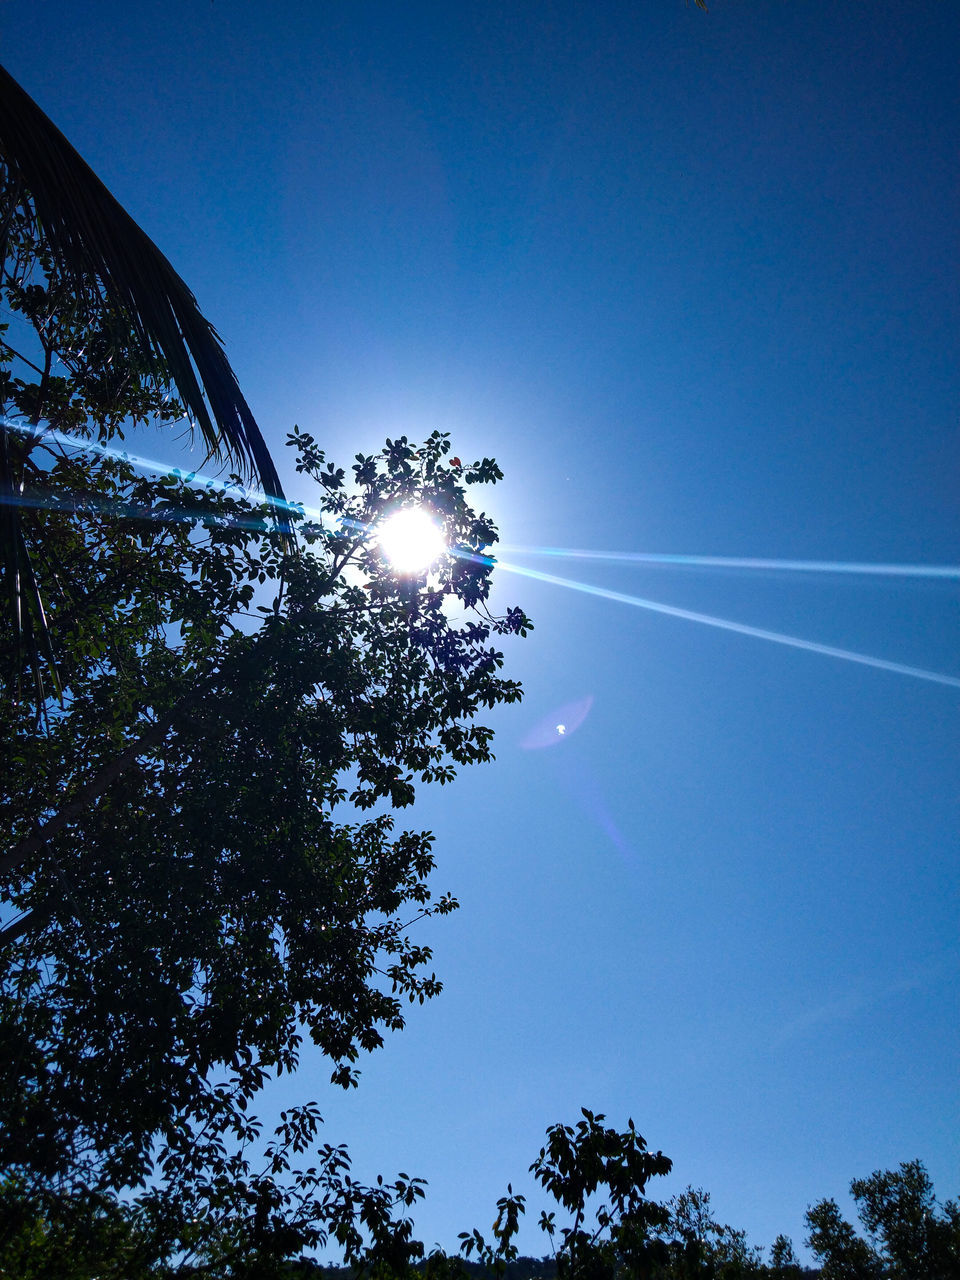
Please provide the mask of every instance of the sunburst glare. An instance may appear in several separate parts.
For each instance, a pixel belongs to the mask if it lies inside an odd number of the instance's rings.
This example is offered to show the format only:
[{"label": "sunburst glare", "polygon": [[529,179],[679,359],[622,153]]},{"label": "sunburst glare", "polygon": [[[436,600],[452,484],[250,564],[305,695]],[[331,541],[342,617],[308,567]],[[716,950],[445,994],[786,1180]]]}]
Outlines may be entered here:
[{"label": "sunburst glare", "polygon": [[[598,597],[750,637],[960,689],[960,677],[896,662],[686,609],[562,577],[498,559],[499,567],[509,572]],[[594,551],[542,547],[505,548],[508,553],[625,562],[649,565],[851,574],[948,579],[960,578],[959,566],[788,560]],[[423,507],[397,510],[380,523],[377,542],[397,574],[425,573],[444,551],[483,563],[494,563],[486,557],[448,547],[438,524]],[[44,432],[45,440],[90,453],[122,458],[141,471],[172,472],[169,466],[116,448],[54,430]],[[321,513],[194,472],[189,474],[173,468],[172,473],[198,486],[213,486],[253,500],[319,517]],[[46,495],[7,497],[6,501],[17,506],[46,506],[49,500]],[[547,736],[554,742],[568,735],[573,727],[568,716],[565,722],[552,722]],[[3,424],[28,434],[32,429],[4,416]],[[163,511],[162,519],[192,518],[192,513]],[[146,518],[156,516],[147,508],[125,511]]]},{"label": "sunburst glare", "polygon": [[425,572],[446,549],[443,532],[433,518],[422,508],[406,508],[396,512],[384,521],[379,531],[379,545],[395,571],[402,574],[416,574]]}]

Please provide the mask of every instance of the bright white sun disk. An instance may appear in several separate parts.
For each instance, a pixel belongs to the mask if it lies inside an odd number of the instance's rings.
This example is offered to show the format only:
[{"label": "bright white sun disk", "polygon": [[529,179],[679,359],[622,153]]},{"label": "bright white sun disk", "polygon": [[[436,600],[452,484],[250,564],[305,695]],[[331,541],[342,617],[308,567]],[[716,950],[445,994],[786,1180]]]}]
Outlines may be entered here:
[{"label": "bright white sun disk", "polygon": [[396,512],[383,523],[379,535],[379,545],[396,572],[403,573],[420,573],[426,571],[446,548],[442,532],[433,519],[422,508],[408,508]]}]

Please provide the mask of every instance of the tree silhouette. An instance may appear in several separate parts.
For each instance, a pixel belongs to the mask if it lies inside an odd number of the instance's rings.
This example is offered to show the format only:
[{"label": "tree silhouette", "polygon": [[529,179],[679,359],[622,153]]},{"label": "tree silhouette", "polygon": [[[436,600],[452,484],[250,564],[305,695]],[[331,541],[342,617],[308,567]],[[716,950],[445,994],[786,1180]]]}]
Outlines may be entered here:
[{"label": "tree silhouette", "polygon": [[[118,355],[110,339],[122,334],[123,354],[159,385],[172,386],[211,456],[229,460],[278,504],[281,527],[287,528],[281,484],[273,461],[213,326],[202,314],[191,291],[160,250],[117,201],[56,126],[5,69],[0,67],[0,284],[7,313],[0,338],[5,349],[30,361],[29,355],[12,347],[9,329],[11,294],[22,308],[27,291],[39,345],[33,364],[40,376],[35,406],[14,425],[6,394],[0,407],[0,561],[13,631],[24,665],[33,669],[38,704],[45,697],[39,681],[40,653],[50,654],[46,603],[23,532],[21,506],[26,446],[13,427],[30,426],[39,437],[62,361],[91,340],[90,323],[99,311],[103,370],[108,369]],[[75,328],[73,348],[52,338],[67,312],[88,322]]]}]

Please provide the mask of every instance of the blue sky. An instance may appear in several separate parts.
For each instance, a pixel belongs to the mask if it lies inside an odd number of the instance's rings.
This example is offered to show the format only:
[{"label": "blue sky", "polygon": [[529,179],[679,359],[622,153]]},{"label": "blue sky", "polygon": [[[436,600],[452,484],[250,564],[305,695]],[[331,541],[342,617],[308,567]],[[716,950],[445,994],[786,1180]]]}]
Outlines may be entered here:
[{"label": "blue sky", "polygon": [[[248,3],[32,4],[3,0],[3,59],[184,275],[222,335],[248,398],[276,452],[295,420],[343,463],[389,436],[451,430],[458,455],[496,455],[507,475],[491,498],[510,564],[959,678],[957,581],[636,564],[532,555],[529,548],[960,565],[959,25],[953,5],[715,0],[708,15],[678,0],[622,4]],[[538,629],[507,653],[527,699],[497,715],[497,762],[421,799],[413,819],[438,833],[438,887],[456,892],[463,909],[428,931],[445,992],[367,1063],[356,1094],[331,1093],[324,1062],[306,1061],[300,1083],[322,1101],[329,1140],[349,1142],[361,1177],[404,1170],[431,1183],[418,1226],[428,1244],[489,1220],[508,1179],[521,1188],[546,1126],[587,1106],[637,1127],[676,1161],[668,1192],[691,1182],[711,1189],[718,1213],[767,1245],[781,1229],[800,1241],[804,1206],[878,1167],[921,1156],[943,1195],[958,1192],[958,689],[698,624],[503,570],[499,599],[523,604]],[[549,748],[524,749],[525,738],[592,698],[583,723]],[[532,1221],[523,1248],[543,1251]]]}]

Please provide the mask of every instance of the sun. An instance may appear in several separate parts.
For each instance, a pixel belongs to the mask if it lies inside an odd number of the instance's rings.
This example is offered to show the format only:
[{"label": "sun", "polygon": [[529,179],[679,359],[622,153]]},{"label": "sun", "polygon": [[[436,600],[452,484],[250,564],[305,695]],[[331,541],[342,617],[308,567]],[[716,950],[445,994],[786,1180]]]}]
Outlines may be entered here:
[{"label": "sun", "polygon": [[379,546],[395,571],[402,574],[416,574],[425,572],[447,548],[442,531],[438,525],[423,508],[407,508],[396,512],[385,520],[379,530]]}]

